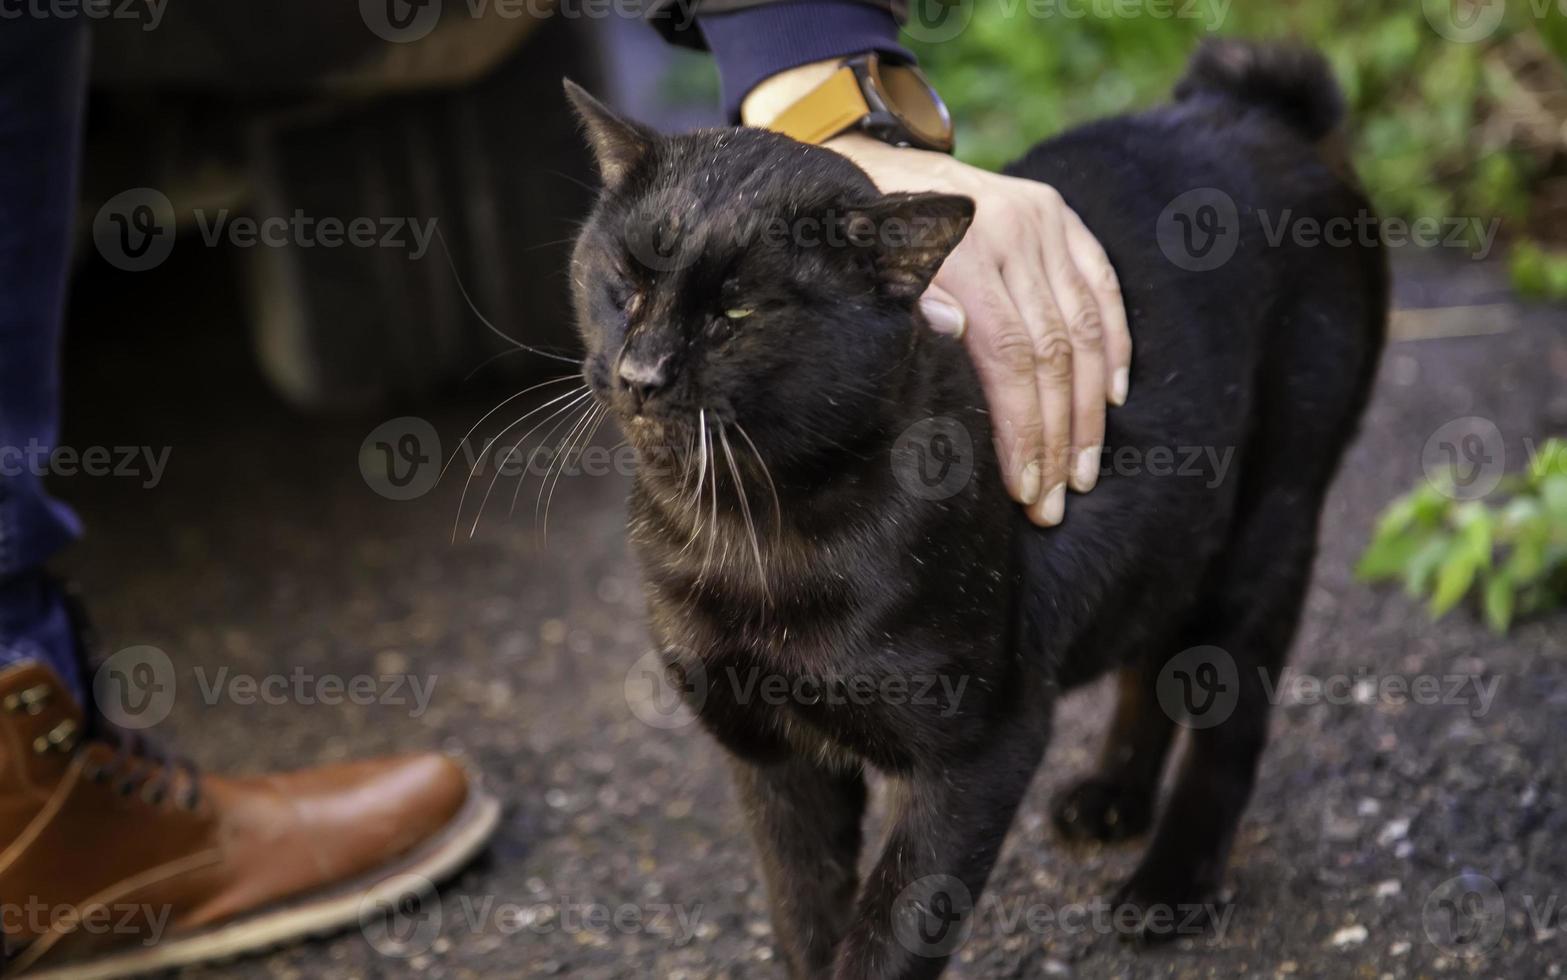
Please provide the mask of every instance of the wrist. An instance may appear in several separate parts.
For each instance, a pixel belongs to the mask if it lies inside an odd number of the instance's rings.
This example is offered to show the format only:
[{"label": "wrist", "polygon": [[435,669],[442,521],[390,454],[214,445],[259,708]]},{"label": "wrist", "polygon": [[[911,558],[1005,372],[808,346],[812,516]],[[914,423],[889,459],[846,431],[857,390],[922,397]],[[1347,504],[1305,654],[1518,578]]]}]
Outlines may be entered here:
[{"label": "wrist", "polygon": [[848,132],[822,143],[823,147],[843,155],[867,174],[882,192],[942,190],[961,186],[961,171],[965,166],[948,154],[911,147],[891,145],[862,132]]},{"label": "wrist", "polygon": [[923,152],[906,148],[895,147],[863,132],[848,131],[822,143],[823,147],[839,153],[862,167],[884,158],[890,153]]}]

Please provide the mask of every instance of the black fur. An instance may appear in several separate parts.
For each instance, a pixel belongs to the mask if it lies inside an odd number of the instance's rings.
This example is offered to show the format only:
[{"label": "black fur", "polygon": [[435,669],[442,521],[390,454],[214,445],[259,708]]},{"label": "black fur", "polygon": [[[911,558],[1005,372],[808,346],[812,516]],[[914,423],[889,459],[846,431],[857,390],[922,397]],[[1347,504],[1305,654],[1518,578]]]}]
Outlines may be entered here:
[{"label": "black fur", "polygon": [[[961,344],[925,330],[914,301],[973,213],[957,198],[882,195],[843,157],[757,130],[714,130],[664,138],[611,118],[577,90],[597,146],[614,148],[613,179],[580,239],[572,271],[591,387],[619,416],[643,461],[631,503],[631,534],[645,573],[652,631],[704,724],[726,748],[765,868],[779,949],[793,976],[923,977],[941,972],[942,949],[911,949],[908,929],[939,924],[959,881],[976,902],[1045,747],[1057,692],[1118,671],[1120,700],[1100,768],[1057,803],[1056,823],[1064,836],[1112,839],[1154,829],[1144,861],[1115,900],[1144,910],[1213,900],[1268,731],[1263,676],[1280,670],[1305,594],[1323,496],[1365,401],[1384,330],[1387,279],[1379,247],[1313,248],[1267,240],[1259,214],[1351,218],[1369,207],[1315,146],[1338,95],[1315,57],[1230,47],[1200,53],[1175,105],[1078,129],[1036,147],[1008,172],[1054,185],[1103,242],[1120,276],[1135,341],[1130,401],[1109,413],[1105,475],[1054,530],[1034,528],[1008,499],[997,471],[983,395]],[[1155,824],[1155,794],[1176,724],[1160,705],[1156,680],[1173,654],[1205,643],[1224,648],[1235,661],[1238,705],[1225,723],[1195,731],[1171,796]],[[1155,232],[1168,204],[1194,188],[1219,188],[1237,204],[1239,244],[1232,259],[1212,271],[1186,271],[1168,258]],[[937,444],[899,436],[931,416],[970,435],[972,475],[945,498],[911,491],[896,475]],[[863,882],[858,873],[866,771],[880,772],[893,788],[897,814],[879,860]],[[840,234],[828,245],[797,230],[846,228],[923,224],[917,246]],[[1187,446],[1235,453],[1228,472],[1181,473]],[[754,233],[758,220],[793,221],[782,241]]]},{"label": "black fur", "polygon": [[1269,109],[1298,129],[1308,140],[1321,140],[1341,124],[1344,113],[1343,97],[1325,62],[1313,50],[1293,47],[1261,45],[1222,39],[1209,39],[1198,49],[1174,93],[1177,100],[1186,101],[1206,97],[1231,100],[1235,103]]}]

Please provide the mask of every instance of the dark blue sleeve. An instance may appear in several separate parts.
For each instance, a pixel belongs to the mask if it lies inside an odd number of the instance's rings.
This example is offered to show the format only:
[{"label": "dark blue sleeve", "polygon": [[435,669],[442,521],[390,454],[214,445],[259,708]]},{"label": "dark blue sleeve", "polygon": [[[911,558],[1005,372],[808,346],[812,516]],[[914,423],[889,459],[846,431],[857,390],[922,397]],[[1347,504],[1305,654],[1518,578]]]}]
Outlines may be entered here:
[{"label": "dark blue sleeve", "polygon": [[898,43],[898,24],[892,12],[855,0],[795,0],[718,13],[698,13],[697,25],[716,61],[720,75],[724,112],[731,121],[738,122],[742,100],[758,83],[779,72],[813,62],[874,51],[901,63],[913,63],[913,55]]}]

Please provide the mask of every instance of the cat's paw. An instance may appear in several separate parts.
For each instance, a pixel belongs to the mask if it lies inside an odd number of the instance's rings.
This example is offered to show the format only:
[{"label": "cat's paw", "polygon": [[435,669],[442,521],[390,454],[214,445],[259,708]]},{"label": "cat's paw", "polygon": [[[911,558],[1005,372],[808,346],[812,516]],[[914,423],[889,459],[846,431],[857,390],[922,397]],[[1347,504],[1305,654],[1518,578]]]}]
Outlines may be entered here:
[{"label": "cat's paw", "polygon": [[1194,879],[1186,869],[1162,868],[1145,860],[1133,875],[1112,897],[1113,920],[1122,939],[1142,945],[1152,946],[1184,938],[1221,938],[1233,910],[1228,896],[1222,894],[1218,882]]},{"label": "cat's paw", "polygon": [[1052,818],[1058,833],[1066,840],[1113,842],[1133,838],[1146,832],[1153,820],[1153,801],[1150,792],[1131,788],[1098,776],[1090,776],[1073,785],[1057,797],[1052,807]]}]

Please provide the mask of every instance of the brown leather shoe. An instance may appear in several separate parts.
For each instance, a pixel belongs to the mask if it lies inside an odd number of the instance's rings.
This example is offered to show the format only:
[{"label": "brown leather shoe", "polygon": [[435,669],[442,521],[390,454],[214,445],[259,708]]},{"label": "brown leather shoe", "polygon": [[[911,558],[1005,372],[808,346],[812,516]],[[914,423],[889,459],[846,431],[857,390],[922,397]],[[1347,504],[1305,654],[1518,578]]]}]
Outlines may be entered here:
[{"label": "brown leather shoe", "polygon": [[482,847],[496,828],[499,808],[495,800],[471,788],[463,769],[443,755],[429,754],[374,760],[289,774],[235,779],[199,775],[188,764],[159,757],[132,734],[88,735],[81,709],[46,665],[23,664],[0,671],[0,931],[16,954],[12,966],[31,979],[119,977],[233,956],[356,925],[369,904],[393,903],[456,871]]}]

